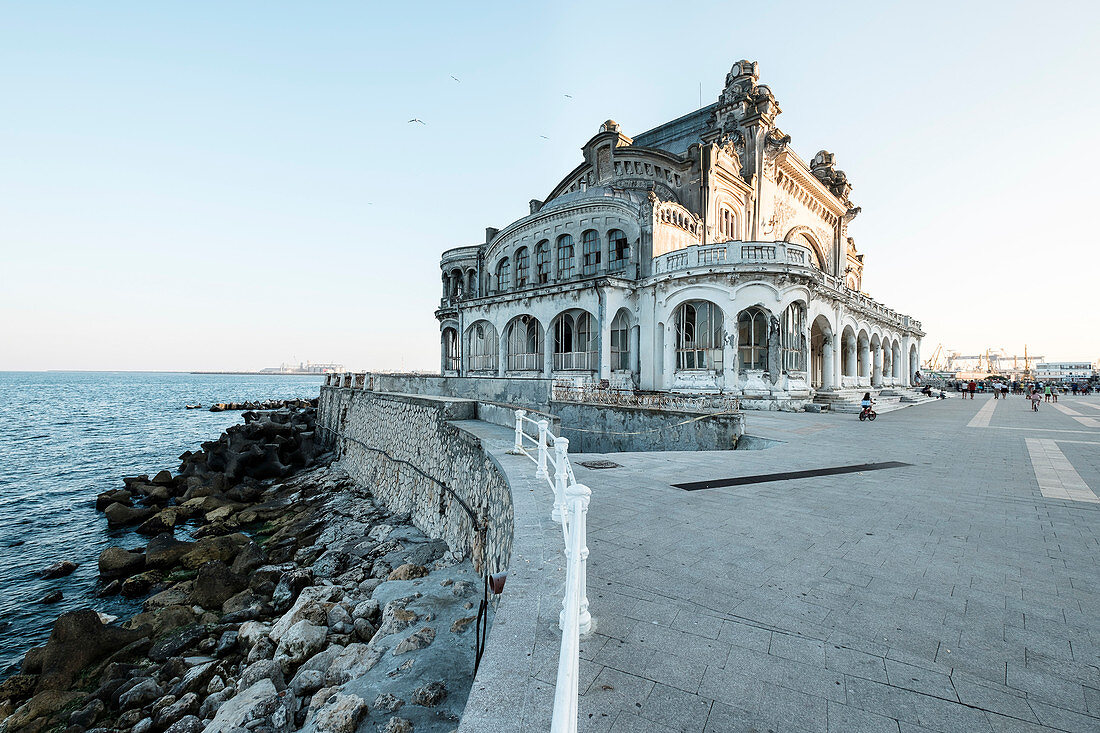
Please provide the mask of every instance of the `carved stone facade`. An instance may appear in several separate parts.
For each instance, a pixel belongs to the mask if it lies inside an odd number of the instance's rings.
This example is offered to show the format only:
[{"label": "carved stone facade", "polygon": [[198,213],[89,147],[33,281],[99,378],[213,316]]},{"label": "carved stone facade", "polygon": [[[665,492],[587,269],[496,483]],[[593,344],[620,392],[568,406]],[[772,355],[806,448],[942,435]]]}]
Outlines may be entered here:
[{"label": "carved stone facade", "polygon": [[733,66],[716,103],[631,138],[611,119],[582,147],[583,162],[566,175],[543,201],[531,200],[530,214],[500,230],[489,228],[484,243],[445,251],[441,263],[444,293],[439,311],[444,375],[542,376],[575,382],[603,381],[622,388],[735,394],[760,407],[796,405],[820,391],[909,383],[919,363],[921,324],[884,306],[861,292],[863,260],[847,230],[860,209],[850,201],[852,186],[830,152],[820,150],[808,166],[790,147],[791,139],[774,124],[781,110],[770,88],[759,83],[759,64],[742,60]]}]

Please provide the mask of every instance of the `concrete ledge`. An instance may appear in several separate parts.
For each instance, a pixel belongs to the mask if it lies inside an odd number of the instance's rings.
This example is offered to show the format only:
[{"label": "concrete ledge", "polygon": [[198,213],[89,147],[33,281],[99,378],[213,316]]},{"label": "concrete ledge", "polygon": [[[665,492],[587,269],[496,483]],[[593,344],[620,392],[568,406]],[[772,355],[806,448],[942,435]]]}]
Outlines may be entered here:
[{"label": "concrete ledge", "polygon": [[455,422],[455,426],[479,438],[483,449],[504,476],[512,492],[514,523],[512,550],[504,592],[498,601],[481,664],[471,689],[459,728],[459,733],[497,733],[503,731],[549,731],[552,717],[553,686],[538,680],[540,657],[535,654],[541,617],[556,616],[560,609],[564,590],[565,572],[562,562],[563,540],[560,526],[551,520],[552,494],[546,482],[534,479],[534,465],[527,457],[509,455],[513,433],[502,427],[476,422]]}]

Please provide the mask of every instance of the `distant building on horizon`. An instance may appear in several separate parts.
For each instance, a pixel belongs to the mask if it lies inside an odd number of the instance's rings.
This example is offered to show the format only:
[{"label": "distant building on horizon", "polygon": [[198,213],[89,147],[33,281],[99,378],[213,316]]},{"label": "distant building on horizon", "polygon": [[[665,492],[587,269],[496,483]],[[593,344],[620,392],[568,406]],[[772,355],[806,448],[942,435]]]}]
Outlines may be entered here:
[{"label": "distant building on horizon", "polygon": [[315,363],[308,361],[301,362],[296,366],[284,362],[278,367],[266,368],[262,369],[260,373],[269,374],[320,374],[339,373],[345,371],[344,365],[337,363]]},{"label": "distant building on horizon", "polygon": [[1035,364],[1035,377],[1040,381],[1058,381],[1063,382],[1086,381],[1095,374],[1097,370],[1092,362],[1084,361],[1075,361],[1071,362],[1044,362]]}]

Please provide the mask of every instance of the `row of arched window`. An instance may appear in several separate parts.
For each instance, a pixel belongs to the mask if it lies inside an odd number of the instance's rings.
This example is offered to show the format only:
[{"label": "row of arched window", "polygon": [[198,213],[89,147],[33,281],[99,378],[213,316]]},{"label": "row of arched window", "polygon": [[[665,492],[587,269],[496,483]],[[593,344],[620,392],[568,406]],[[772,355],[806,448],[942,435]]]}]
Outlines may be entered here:
[{"label": "row of arched window", "polygon": [[[793,303],[785,309],[774,326],[772,314],[757,305],[742,311],[737,316],[737,360],[739,369],[769,371],[773,342],[782,362],[774,366],[785,371],[804,371],[806,363],[806,312],[802,303]],[[725,330],[723,311],[714,303],[702,299],[682,303],[675,313],[676,371],[722,371]],[[562,371],[594,371],[598,369],[598,335],[593,316],[583,309],[561,313],[552,324],[552,369]],[[544,364],[543,332],[537,318],[523,315],[509,323],[506,343],[507,369],[511,371],[542,371]],[[495,327],[485,320],[471,326],[468,342],[468,371],[497,371],[500,341]],[[611,366],[613,370],[630,370],[629,319],[624,310],[620,310],[611,323],[610,336]],[[451,368],[458,369],[458,340],[453,328],[444,332],[445,361]]]},{"label": "row of arched window", "polygon": [[[497,292],[512,289],[514,260],[514,284],[516,289],[549,283],[551,279],[551,244],[549,240],[543,240],[534,246],[534,271],[531,270],[531,254],[528,247],[521,247],[514,251],[513,258],[505,257],[498,261],[494,273],[494,285]],[[557,277],[561,281],[577,274],[590,277],[600,271],[602,252],[599,232],[590,228],[581,234],[581,248],[578,260],[573,237],[567,233],[556,239]],[[625,269],[630,259],[630,245],[626,235],[622,230],[615,229],[608,231],[608,272],[618,272]]]}]

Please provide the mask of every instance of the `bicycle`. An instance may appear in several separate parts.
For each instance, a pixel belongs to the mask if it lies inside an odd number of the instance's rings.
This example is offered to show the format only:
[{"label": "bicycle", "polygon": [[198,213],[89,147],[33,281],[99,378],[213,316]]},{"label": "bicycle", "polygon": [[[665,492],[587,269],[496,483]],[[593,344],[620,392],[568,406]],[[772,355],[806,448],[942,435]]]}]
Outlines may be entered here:
[{"label": "bicycle", "polygon": [[877,414],[870,405],[863,408],[859,414],[859,420],[862,421],[869,420],[873,421],[877,418]]}]

